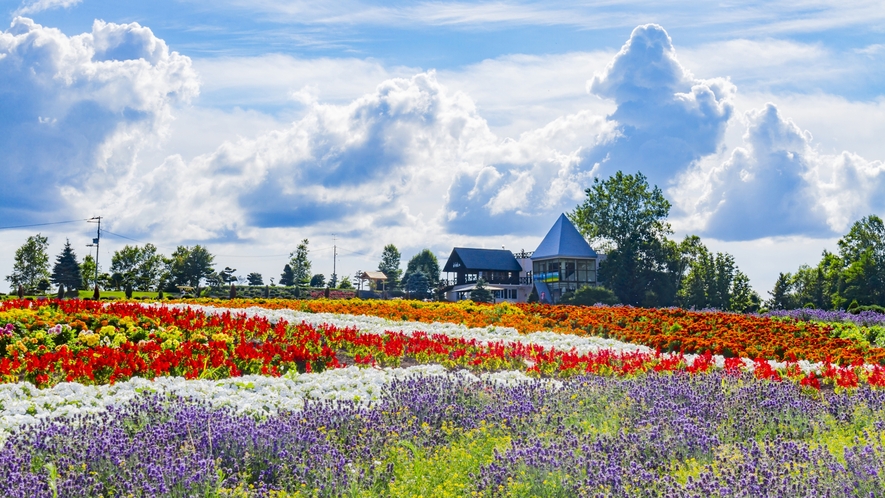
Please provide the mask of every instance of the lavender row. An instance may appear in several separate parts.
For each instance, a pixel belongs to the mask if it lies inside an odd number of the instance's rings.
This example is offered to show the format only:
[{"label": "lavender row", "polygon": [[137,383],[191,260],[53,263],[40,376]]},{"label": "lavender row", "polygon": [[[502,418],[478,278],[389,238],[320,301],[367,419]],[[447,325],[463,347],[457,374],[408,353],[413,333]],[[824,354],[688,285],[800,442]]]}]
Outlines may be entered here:
[{"label": "lavender row", "polygon": [[16,430],[0,449],[0,496],[28,498],[90,496],[267,496],[278,490],[297,496],[465,495],[475,491],[483,496],[539,495],[562,496],[880,496],[885,494],[885,392],[862,387],[852,393],[807,394],[791,383],[771,383],[746,376],[737,378],[723,375],[654,374],[632,379],[601,377],[572,378],[555,388],[542,381],[527,381],[508,386],[458,376],[397,378],[385,387],[377,403],[369,406],[350,402],[309,401],[301,412],[284,412],[261,418],[171,395],[143,394],[106,412],[45,421]]},{"label": "lavender row", "polygon": [[842,322],[848,322],[856,324],[860,326],[885,326],[885,314],[879,313],[874,311],[868,310],[855,314],[842,310],[829,311],[809,308],[803,309],[781,310],[773,310],[762,315],[772,317],[786,317],[801,321]]}]

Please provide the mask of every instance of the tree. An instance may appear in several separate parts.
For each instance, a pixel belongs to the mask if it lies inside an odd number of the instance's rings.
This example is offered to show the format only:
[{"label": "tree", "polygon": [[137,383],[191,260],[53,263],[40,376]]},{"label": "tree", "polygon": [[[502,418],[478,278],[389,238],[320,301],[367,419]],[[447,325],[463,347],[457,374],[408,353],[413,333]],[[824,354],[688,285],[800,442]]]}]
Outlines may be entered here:
[{"label": "tree", "polygon": [[870,215],[854,223],[848,234],[838,241],[839,252],[845,268],[843,274],[845,286],[844,295],[846,301],[857,300],[860,305],[874,305],[885,306],[885,224],[882,219],[875,215]]},{"label": "tree", "polygon": [[678,280],[672,273],[676,258],[675,244],[667,240],[666,236],[672,232],[666,220],[671,205],[657,186],[650,190],[645,176],[640,173],[633,175],[626,175],[619,171],[605,182],[596,177],[592,186],[585,190],[587,198],[569,216],[580,232],[608,254],[601,266],[599,277],[625,304],[638,305],[654,300],[664,305],[673,298],[669,295],[661,295],[662,291],[674,294]]},{"label": "tree", "polygon": [[184,246],[178,246],[176,250],[167,261],[168,272],[172,284],[176,286],[188,286],[198,289],[203,281],[213,274],[214,256],[209,253],[202,245],[197,245],[192,248]]},{"label": "tree", "polygon": [[100,270],[97,271],[95,259],[90,255],[86,255],[80,265],[80,270],[82,278],[82,283],[78,288],[82,290],[93,288],[96,284],[96,276]]},{"label": "tree", "polygon": [[322,274],[314,274],[310,279],[309,283],[310,287],[325,287],[325,276]]},{"label": "tree", "polygon": [[222,282],[226,284],[231,284],[234,282],[238,281],[238,277],[233,274],[237,271],[229,267],[225,267],[220,273],[219,271],[219,276]]},{"label": "tree", "polygon": [[68,289],[78,289],[82,283],[82,277],[77,259],[69,240],[68,239],[62,251],[57,257],[51,276],[52,283]]},{"label": "tree", "polygon": [[771,297],[766,304],[770,309],[775,310],[791,309],[795,307],[792,302],[791,289],[792,291],[792,277],[790,273],[780,273],[772,291],[768,291]]},{"label": "tree", "polygon": [[337,273],[333,273],[330,277],[328,284],[328,287],[332,288],[336,288],[338,284],[338,278]]},{"label": "tree", "polygon": [[280,285],[285,286],[291,286],[295,285],[295,274],[289,264],[285,264],[284,268],[279,281]]},{"label": "tree", "polygon": [[112,274],[118,273],[123,275],[124,281],[132,283],[139,291],[147,291],[158,286],[163,267],[163,258],[158,252],[156,246],[149,243],[142,247],[125,245],[123,249],[116,251],[112,257],[110,270]]},{"label": "tree", "polygon": [[428,248],[423,250],[411,258],[408,264],[402,280],[407,283],[411,275],[419,271],[424,273],[428,280],[428,288],[434,288],[438,285],[440,269],[439,263],[435,255]]},{"label": "tree", "polygon": [[294,274],[295,285],[306,285],[310,281],[311,275],[311,263],[308,257],[308,239],[303,239],[294,252],[290,253],[290,260],[289,264]]},{"label": "tree", "polygon": [[480,278],[477,282],[474,289],[470,291],[470,297],[472,301],[477,302],[488,303],[492,302],[494,298],[491,291],[486,287],[486,283],[484,279]]},{"label": "tree", "polygon": [[[613,305],[619,303],[617,296],[609,289],[599,286],[585,286],[572,293],[568,293],[564,294],[560,301],[560,304],[591,306],[596,304]],[[537,294],[535,298],[537,302]]]},{"label": "tree", "polygon": [[354,288],[352,284],[349,276],[344,276],[339,283],[337,288],[340,289],[352,289]]},{"label": "tree", "polygon": [[398,287],[400,283],[399,279],[402,274],[401,265],[401,255],[395,244],[389,244],[384,247],[378,267],[378,271],[384,273],[387,277],[386,289],[394,289]]},{"label": "tree", "polygon": [[42,279],[48,281],[50,276],[49,267],[49,258],[47,253],[48,243],[48,238],[38,234],[34,236],[30,236],[20,248],[16,250],[12,274],[6,276],[6,280],[14,287],[22,286],[30,290],[39,288]]},{"label": "tree", "polygon": [[[247,275],[247,279],[248,285],[253,286],[260,286],[264,285],[263,278],[261,274],[256,272],[252,272]],[[291,273],[291,267],[290,270]]]},{"label": "tree", "polygon": [[733,256],[727,253],[712,253],[701,243],[699,237],[687,237],[681,246],[683,259],[687,262],[685,275],[682,280],[678,293],[680,305],[697,309],[712,308],[723,310],[744,312],[759,307],[760,299],[750,286],[748,277],[738,269]]},{"label": "tree", "polygon": [[405,284],[406,290],[412,298],[425,298],[428,296],[431,286],[429,277],[421,268],[409,273],[408,279],[405,279]]}]

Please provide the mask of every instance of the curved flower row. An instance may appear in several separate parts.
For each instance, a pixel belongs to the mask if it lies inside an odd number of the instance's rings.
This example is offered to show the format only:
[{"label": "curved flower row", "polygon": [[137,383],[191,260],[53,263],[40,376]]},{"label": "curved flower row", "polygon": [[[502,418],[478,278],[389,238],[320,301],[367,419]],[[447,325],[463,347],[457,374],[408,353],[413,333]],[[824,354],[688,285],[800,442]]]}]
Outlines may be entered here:
[{"label": "curved flower row", "polygon": [[[292,373],[279,377],[253,375],[217,380],[192,380],[181,377],[159,377],[153,380],[135,377],[129,380],[111,385],[89,385],[67,382],[43,389],[35,389],[32,384],[25,382],[0,385],[0,445],[10,431],[21,426],[34,424],[47,419],[102,413],[110,407],[121,405],[144,393],[158,393],[203,401],[214,407],[231,407],[236,413],[257,416],[275,415],[281,411],[301,411],[308,400],[351,401],[361,403],[370,403],[378,400],[383,388],[396,379],[411,377],[445,376],[452,373],[440,365],[418,365],[406,368],[360,368],[353,366],[316,373],[296,374]],[[511,371],[483,373],[477,376],[461,369],[454,374],[466,380],[480,380],[499,385],[510,385],[531,379],[521,372]],[[551,386],[559,385],[557,381],[549,380]]]},{"label": "curved flower row", "polygon": [[[500,326],[516,328],[521,334],[546,330],[559,333],[603,337],[644,345],[656,350],[700,354],[708,352],[717,355],[778,360],[794,359],[850,365],[860,363],[885,364],[885,349],[842,337],[835,323],[803,322],[735,313],[708,311],[693,311],[676,308],[645,309],[626,306],[553,306],[541,304],[510,304],[486,305],[469,302],[447,303],[427,303],[412,301],[321,300],[311,301],[268,300],[215,301],[218,306],[241,308],[257,306],[269,309],[293,308],[314,313],[337,313],[375,316],[395,320],[460,323],[470,327]],[[188,303],[214,303],[204,299]]]},{"label": "curved flower row", "polygon": [[[544,343],[552,334],[522,335],[507,329],[472,330],[459,325],[440,326],[431,333],[403,324],[396,325],[349,316],[308,317],[323,323],[290,325],[283,317],[299,318],[295,312],[277,310],[272,313],[258,308],[232,315],[228,310],[156,306],[117,303],[108,305],[85,302],[53,302],[34,305],[23,301],[18,308],[8,308],[0,319],[18,316],[13,333],[0,339],[7,342],[7,355],[0,360],[0,376],[6,383],[25,379],[43,387],[61,382],[112,383],[135,377],[177,376],[219,379],[253,373],[275,376],[294,371],[308,372],[350,364],[397,366],[403,363],[437,363],[449,368],[465,368],[482,371],[523,370],[530,374],[565,377],[580,374],[631,375],[651,371],[672,371],[705,372],[717,367],[734,373],[749,369],[758,377],[779,380],[786,377],[812,387],[819,387],[821,379],[842,387],[855,387],[860,383],[885,386],[885,368],[861,364],[848,367],[793,361],[778,363],[761,359],[727,358],[706,353],[700,355],[664,354],[623,343],[602,342],[618,349],[600,347],[599,339],[568,337],[569,351]],[[359,330],[368,323],[370,330]]]}]

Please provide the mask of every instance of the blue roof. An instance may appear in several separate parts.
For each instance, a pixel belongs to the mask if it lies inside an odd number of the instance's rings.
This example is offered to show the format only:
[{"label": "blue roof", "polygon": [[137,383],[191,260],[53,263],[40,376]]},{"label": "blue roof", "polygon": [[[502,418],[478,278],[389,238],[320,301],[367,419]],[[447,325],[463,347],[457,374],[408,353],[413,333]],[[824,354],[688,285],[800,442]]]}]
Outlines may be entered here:
[{"label": "blue roof", "polygon": [[596,258],[597,254],[591,247],[566,216],[563,213],[557,220],[533,254],[532,260],[560,257],[591,258]]},{"label": "blue roof", "polygon": [[[459,248],[455,247],[452,252],[443,270],[446,272],[453,272],[467,270],[510,271],[518,272],[523,270],[511,251],[503,249],[493,249]],[[455,262],[460,262],[462,266],[458,267],[453,266]]]}]

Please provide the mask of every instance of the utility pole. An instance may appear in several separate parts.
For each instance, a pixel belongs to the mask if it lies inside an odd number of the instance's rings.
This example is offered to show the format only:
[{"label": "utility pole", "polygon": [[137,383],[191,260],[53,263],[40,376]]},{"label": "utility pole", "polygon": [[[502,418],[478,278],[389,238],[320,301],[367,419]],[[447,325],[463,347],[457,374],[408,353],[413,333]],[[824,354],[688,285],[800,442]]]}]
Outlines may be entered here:
[{"label": "utility pole", "polygon": [[337,285],[337,251],[336,238],[337,237],[333,236],[333,281],[334,279],[333,285]]},{"label": "utility pole", "polygon": [[99,253],[100,236],[101,230],[100,232],[101,215],[96,217],[91,218],[86,222],[93,223],[97,223],[97,231],[96,236],[93,240],[93,244],[86,245],[89,247],[96,247],[95,270],[94,281],[94,285],[98,286],[97,285],[98,274],[99,267],[98,263]]}]

